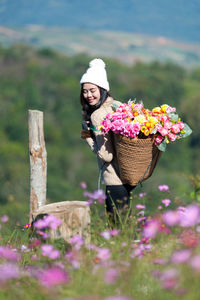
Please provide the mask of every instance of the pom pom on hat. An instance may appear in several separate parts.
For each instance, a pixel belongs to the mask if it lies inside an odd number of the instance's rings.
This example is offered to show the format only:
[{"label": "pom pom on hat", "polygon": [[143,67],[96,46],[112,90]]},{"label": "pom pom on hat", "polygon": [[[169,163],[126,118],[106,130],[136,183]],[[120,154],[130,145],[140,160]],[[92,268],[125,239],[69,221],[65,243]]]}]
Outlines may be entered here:
[{"label": "pom pom on hat", "polygon": [[102,59],[97,58],[93,59],[91,62],[90,60],[89,67],[100,67],[105,68],[106,66],[106,65]]},{"label": "pom pom on hat", "polygon": [[106,66],[103,60],[98,58],[96,58],[89,62],[89,67],[86,72],[87,73],[84,73],[80,81],[80,84],[87,83],[92,83],[98,86],[103,88],[108,91],[109,91],[109,83],[108,83],[106,70],[105,68]]}]

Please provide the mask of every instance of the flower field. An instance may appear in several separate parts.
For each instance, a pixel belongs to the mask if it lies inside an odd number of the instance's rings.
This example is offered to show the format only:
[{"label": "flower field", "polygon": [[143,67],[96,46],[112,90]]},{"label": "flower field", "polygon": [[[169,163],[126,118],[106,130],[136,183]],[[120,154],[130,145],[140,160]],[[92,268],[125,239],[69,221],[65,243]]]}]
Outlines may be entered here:
[{"label": "flower field", "polygon": [[144,192],[132,195],[130,207],[116,213],[118,224],[110,224],[105,212],[104,202],[105,196],[103,190],[89,192],[85,183],[81,183],[86,201],[91,209],[91,242],[86,245],[81,236],[76,235],[72,237],[68,243],[61,239],[51,240],[49,230],[56,230],[60,225],[60,221],[53,216],[45,216],[30,226],[30,224],[16,225],[14,229],[10,224],[9,216],[1,214],[0,223],[0,299],[50,299],[73,300],[144,300],[157,299],[161,300],[168,299],[200,299],[199,283],[200,271],[200,209],[197,194],[193,193],[193,199],[189,199],[187,204],[183,203],[177,196],[172,193],[169,186],[165,184],[159,185],[156,189],[160,200],[155,202]]}]

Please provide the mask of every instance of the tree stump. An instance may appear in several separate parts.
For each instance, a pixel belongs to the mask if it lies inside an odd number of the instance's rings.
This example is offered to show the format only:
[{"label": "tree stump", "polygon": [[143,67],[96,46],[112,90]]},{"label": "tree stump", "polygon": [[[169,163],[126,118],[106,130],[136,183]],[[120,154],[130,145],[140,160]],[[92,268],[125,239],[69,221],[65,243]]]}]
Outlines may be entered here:
[{"label": "tree stump", "polygon": [[63,237],[65,241],[69,241],[70,238],[75,235],[80,235],[84,240],[87,245],[90,241],[90,236],[89,232],[90,226],[90,209],[86,201],[64,201],[63,202],[51,203],[39,208],[33,215],[34,219],[38,214],[47,214],[52,215],[56,217],[62,221],[62,224],[55,230],[51,230],[50,234],[51,238],[55,239]]}]

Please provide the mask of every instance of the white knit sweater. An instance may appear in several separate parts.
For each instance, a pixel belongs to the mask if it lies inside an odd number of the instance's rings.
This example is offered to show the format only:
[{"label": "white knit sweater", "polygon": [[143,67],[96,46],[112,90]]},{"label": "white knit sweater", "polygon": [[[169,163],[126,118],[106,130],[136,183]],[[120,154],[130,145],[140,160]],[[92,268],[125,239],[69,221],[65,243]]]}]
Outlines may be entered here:
[{"label": "white knit sweater", "polygon": [[[113,135],[110,131],[104,135],[101,131],[97,130],[98,131],[94,131],[95,138],[94,139],[90,137],[85,139],[87,142],[91,149],[97,156],[98,163],[99,169],[102,174],[102,183],[109,185],[121,185],[123,184],[119,177],[119,172],[117,163],[117,159],[114,147],[113,139]],[[92,125],[97,128],[99,127],[101,122],[107,114],[113,112],[113,104],[118,106],[122,103],[115,100],[111,97],[108,97],[104,103],[96,110],[92,113],[91,118]]]}]

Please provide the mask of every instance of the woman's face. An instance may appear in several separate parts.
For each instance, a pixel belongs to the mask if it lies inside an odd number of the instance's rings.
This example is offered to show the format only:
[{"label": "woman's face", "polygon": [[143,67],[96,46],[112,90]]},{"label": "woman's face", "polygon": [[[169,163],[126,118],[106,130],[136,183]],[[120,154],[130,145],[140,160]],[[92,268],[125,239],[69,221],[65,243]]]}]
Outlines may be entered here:
[{"label": "woman's face", "polygon": [[84,99],[88,102],[89,105],[93,106],[97,104],[99,102],[100,98],[100,91],[99,87],[94,84],[90,83],[84,83],[83,86],[83,95]]}]

